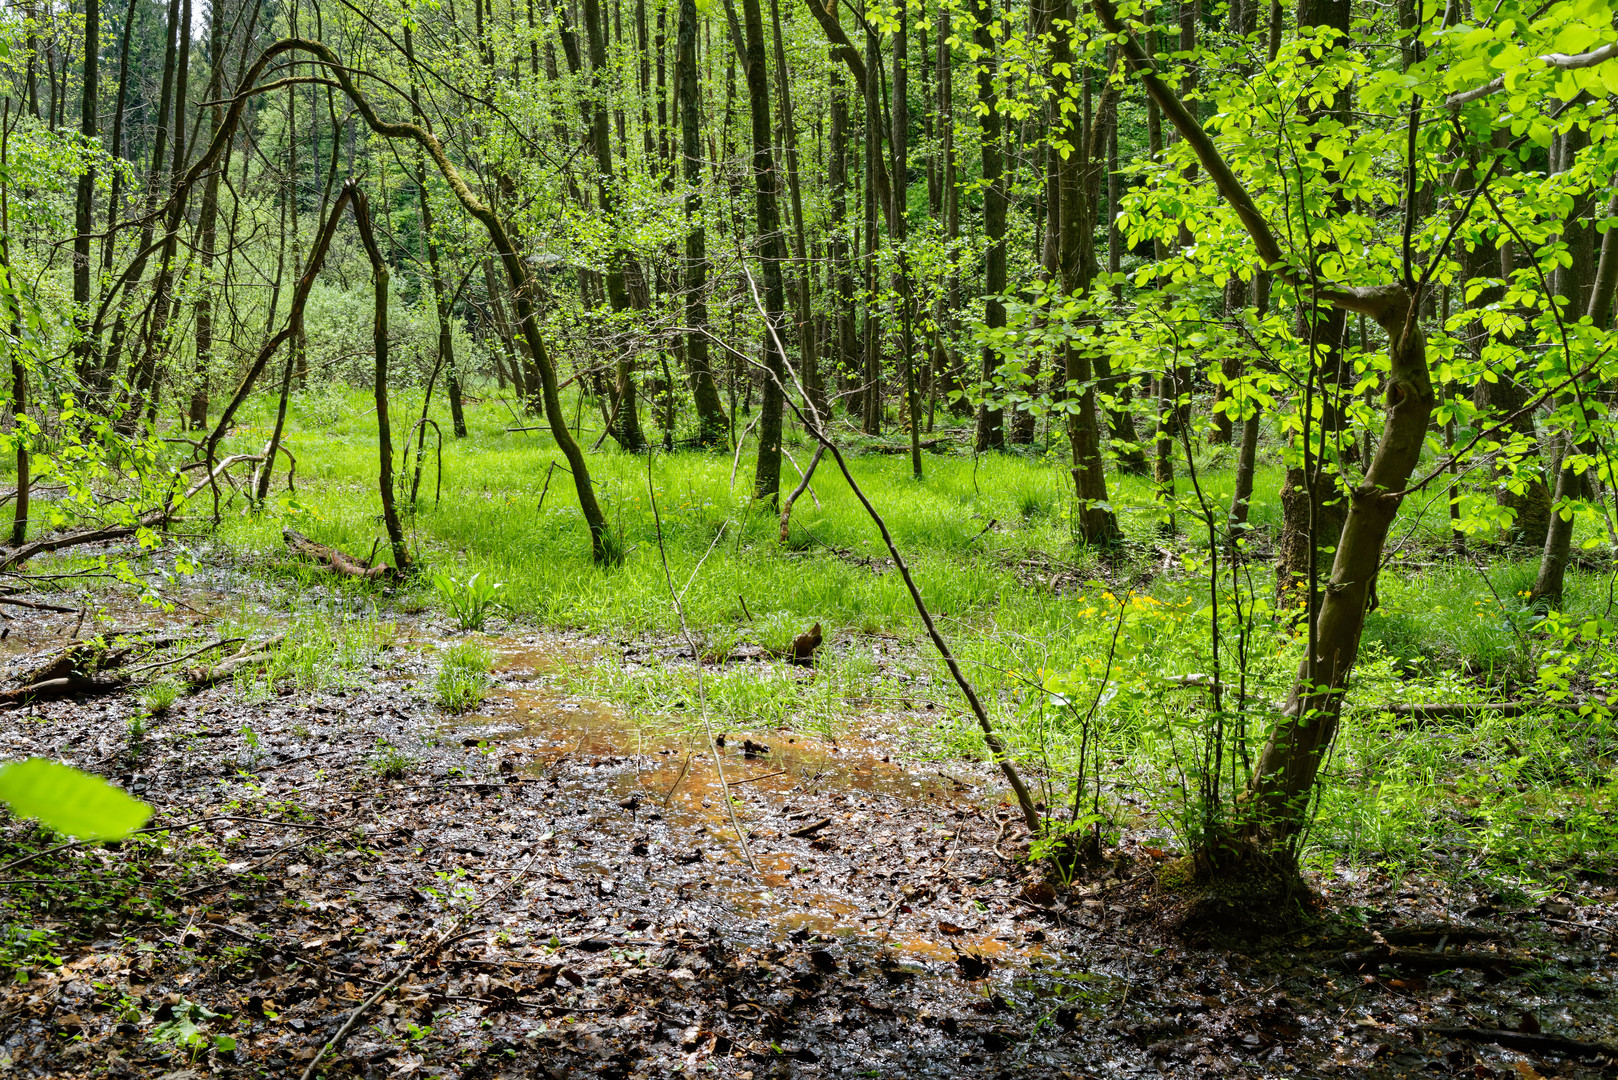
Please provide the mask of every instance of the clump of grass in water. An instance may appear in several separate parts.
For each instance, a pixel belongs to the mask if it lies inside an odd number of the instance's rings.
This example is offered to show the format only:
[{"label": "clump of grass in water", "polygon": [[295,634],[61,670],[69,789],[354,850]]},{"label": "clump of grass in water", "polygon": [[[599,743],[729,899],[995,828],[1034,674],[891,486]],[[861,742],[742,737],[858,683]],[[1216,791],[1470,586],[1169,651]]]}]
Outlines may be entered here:
[{"label": "clump of grass in water", "polygon": [[386,780],[400,780],[412,770],[416,760],[392,744],[384,741],[379,741],[367,763],[370,771],[380,778]]},{"label": "clump of grass in water", "polygon": [[486,699],[491,682],[488,674],[492,663],[492,656],[488,647],[476,641],[464,641],[451,646],[445,653],[435,684],[435,701],[443,712],[460,714],[476,709]]}]

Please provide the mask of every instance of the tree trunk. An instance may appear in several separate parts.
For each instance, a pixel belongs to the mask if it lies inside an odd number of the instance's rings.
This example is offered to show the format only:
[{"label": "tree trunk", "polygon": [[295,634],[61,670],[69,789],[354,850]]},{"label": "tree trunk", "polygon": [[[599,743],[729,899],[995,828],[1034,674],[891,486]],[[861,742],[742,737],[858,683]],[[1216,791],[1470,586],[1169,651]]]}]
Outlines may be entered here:
[{"label": "tree trunk", "polygon": [[793,228],[794,255],[797,266],[795,294],[800,352],[800,375],[804,388],[814,397],[818,397],[818,362],[815,337],[811,323],[811,271],[807,255],[807,239],[800,185],[796,131],[796,119],[790,87],[789,70],[784,45],[780,0],[771,0],[774,55],[776,67],[776,81],[783,136],[783,153]]},{"label": "tree trunk", "polygon": [[759,445],[754,487],[754,497],[774,505],[779,491],[784,391],[786,376],[783,333],[784,289],[782,275],[785,247],[779,223],[776,176],[772,148],[768,84],[760,0],[743,0],[746,78],[750,103],[752,143],[752,169],[756,191],[757,226],[763,277],[762,312],[765,322],[762,349],[766,371],[759,422]]},{"label": "tree trunk", "polygon": [[[601,212],[613,234],[614,251],[609,261],[605,276],[609,304],[614,315],[620,315],[631,308],[625,281],[626,252],[620,245],[609,117],[606,99],[608,92],[605,28],[598,0],[582,0],[590,64],[591,99],[586,106],[592,146],[597,164],[597,197]],[[633,358],[626,353],[617,363],[613,408],[616,414],[611,433],[626,451],[637,452],[645,446],[639,421]]]},{"label": "tree trunk", "polygon": [[[832,232],[827,245],[835,295],[834,303],[836,362],[833,368],[840,379],[849,380],[859,364],[856,316],[854,312],[854,288],[848,241],[847,171],[849,118],[847,94],[842,73],[834,69],[830,74],[830,152],[828,164]],[[856,411],[857,393],[849,396],[849,411]]]},{"label": "tree trunk", "polygon": [[403,572],[409,565],[408,551],[395,505],[394,476],[387,382],[389,347],[388,317],[389,301],[389,272],[374,239],[367,200],[363,194],[355,189],[352,207],[362,241],[372,267],[375,315],[374,322],[374,392],[378,429],[379,486],[383,520],[391,544],[395,568]]},{"label": "tree trunk", "polygon": [[729,424],[712,370],[708,351],[707,264],[702,208],[703,162],[700,142],[696,54],[698,18],[694,0],[679,0],[675,83],[678,102],[684,178],[686,184],[685,211],[687,226],[682,286],[688,327],[685,350],[697,416],[699,438],[704,446],[719,446],[728,442]]},{"label": "tree trunk", "polygon": [[[1340,308],[1372,315],[1388,334],[1390,363],[1384,395],[1386,417],[1383,436],[1362,484],[1353,492],[1328,585],[1310,635],[1304,659],[1282,715],[1257,760],[1244,800],[1249,815],[1244,831],[1259,844],[1287,845],[1302,832],[1320,765],[1335,733],[1343,699],[1357,654],[1370,592],[1390,529],[1423,448],[1435,400],[1426,358],[1426,339],[1414,312],[1417,298],[1401,284],[1320,290],[1320,298]],[[1282,248],[1248,193],[1205,132],[1157,74],[1153,62],[1126,31],[1110,0],[1090,0],[1092,10],[1119,42],[1153,98],[1189,144],[1220,193],[1244,225],[1263,264],[1286,273]],[[1216,837],[1202,851],[1211,860],[1224,852]]]},{"label": "tree trunk", "polygon": [[[1052,47],[1052,81],[1058,107],[1050,154],[1058,163],[1055,196],[1061,206],[1054,216],[1059,228],[1060,289],[1065,296],[1077,298],[1088,295],[1093,279],[1093,240],[1100,169],[1099,149],[1093,137],[1099,129],[1093,122],[1088,132],[1079,127],[1080,113],[1073,99],[1083,91],[1071,74],[1077,67],[1067,32],[1057,32]],[[1066,420],[1078,506],[1077,521],[1079,534],[1088,545],[1110,545],[1122,539],[1116,516],[1108,502],[1096,399],[1091,344],[1068,337],[1063,348],[1063,369],[1067,386],[1078,389],[1077,409],[1068,408]],[[1056,0],[1052,23],[1065,24],[1072,21],[1070,0]],[[1086,336],[1092,338],[1097,327],[1089,326]]]},{"label": "tree trunk", "polygon": [[883,170],[881,148],[882,141],[879,98],[880,68],[876,33],[868,25],[865,29],[866,53],[864,165],[864,303],[866,310],[863,345],[864,360],[861,384],[862,433],[875,436],[881,433],[884,410],[882,390],[881,351],[882,328],[877,297],[878,279],[876,260],[880,239],[877,218],[878,195],[874,178]]},{"label": "tree trunk", "polygon": [[[1000,298],[1005,291],[1007,278],[1007,257],[1004,239],[1008,198],[1003,183],[1003,160],[998,96],[990,60],[994,53],[996,39],[990,28],[995,22],[992,0],[970,0],[974,15],[973,38],[981,53],[977,74],[978,105],[981,136],[981,172],[983,184],[985,253],[984,302],[984,323],[990,332],[1005,326],[1005,310]],[[1001,407],[979,407],[975,443],[978,450],[999,450],[1005,447],[1004,415]],[[982,350],[982,379],[992,387],[998,369],[998,358],[991,347]]]},{"label": "tree trunk", "polygon": [[[91,233],[93,226],[93,202],[95,186],[95,172],[92,165],[79,177],[76,195],[72,279],[73,283],[74,317],[80,338],[74,349],[81,371],[92,353],[89,331],[88,307],[91,299]],[[85,0],[84,15],[85,20],[80,132],[85,145],[93,143],[97,134],[99,39],[99,0]]]},{"label": "tree trunk", "polygon": [[[1557,477],[1554,506],[1557,511],[1551,515],[1540,566],[1530,597],[1534,606],[1543,609],[1561,608],[1575,522],[1571,504],[1581,493],[1582,479],[1572,459],[1579,455],[1576,445],[1570,445]],[[1603,239],[1598,267],[1589,295],[1588,313],[1594,326],[1603,330],[1608,329],[1614,306],[1614,293],[1618,286],[1618,229],[1609,228]],[[1618,214],[1618,194],[1609,203],[1607,216]]]},{"label": "tree trunk", "polygon": [[904,383],[908,416],[913,477],[918,480],[923,476],[920,443],[921,418],[913,353],[912,309],[906,240],[907,236],[908,144],[909,127],[908,90],[908,12],[902,3],[893,40],[893,92],[891,142],[893,161],[894,206],[890,226],[891,239],[897,255],[893,285],[900,316],[900,373]]},{"label": "tree trunk", "polygon": [[[209,405],[213,334],[213,295],[215,286],[211,276],[217,238],[218,196],[221,178],[228,174],[234,139],[225,146],[219,168],[211,171],[205,184],[198,224],[201,239],[200,270],[197,295],[194,302],[195,338],[194,383],[187,409],[187,424],[193,430],[205,430]],[[211,72],[206,96],[209,101],[218,101],[223,87],[227,41],[224,32],[225,21],[222,4],[210,9],[210,44]],[[223,106],[215,106],[210,109],[209,143],[217,136],[223,117]],[[273,471],[273,457],[264,464],[266,473]],[[229,281],[221,281],[220,288],[227,287]]]},{"label": "tree trunk", "polygon": [[[1233,492],[1229,516],[1229,542],[1233,547],[1246,531],[1253,488],[1257,446],[1261,421],[1256,403],[1248,403],[1250,413],[1243,418],[1242,435],[1233,486]],[[1255,273],[1253,295],[1254,307],[1260,318],[1266,313],[1269,305],[1271,276],[1266,270]]]}]

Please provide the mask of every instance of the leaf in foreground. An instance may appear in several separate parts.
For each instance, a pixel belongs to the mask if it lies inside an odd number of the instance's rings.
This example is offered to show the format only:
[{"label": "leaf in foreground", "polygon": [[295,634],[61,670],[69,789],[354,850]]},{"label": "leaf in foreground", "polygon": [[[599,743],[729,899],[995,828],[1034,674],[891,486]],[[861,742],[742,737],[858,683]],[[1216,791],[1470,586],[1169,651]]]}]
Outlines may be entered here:
[{"label": "leaf in foreground", "polygon": [[0,797],[19,818],[34,818],[55,831],[83,839],[116,839],[124,837],[145,824],[152,814],[152,807],[131,797],[118,787],[72,767],[36,757],[0,767]]}]

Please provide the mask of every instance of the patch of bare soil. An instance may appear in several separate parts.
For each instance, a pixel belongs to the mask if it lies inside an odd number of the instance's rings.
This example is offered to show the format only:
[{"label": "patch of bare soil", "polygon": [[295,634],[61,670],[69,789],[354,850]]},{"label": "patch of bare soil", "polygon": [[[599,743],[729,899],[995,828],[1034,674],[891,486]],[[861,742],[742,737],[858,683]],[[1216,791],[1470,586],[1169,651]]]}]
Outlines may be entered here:
[{"label": "patch of bare soil", "polygon": [[497,691],[478,716],[446,718],[429,703],[428,659],[412,649],[365,687],[244,697],[226,682],[183,699],[131,749],[129,695],[32,703],[2,714],[0,756],[48,755],[106,775],[158,807],[157,830],[113,847],[67,846],[13,821],[0,834],[0,893],[13,975],[0,994],[0,1075],[26,1077],[653,1077],[789,1077],[1616,1076],[1601,1040],[1614,1040],[1614,889],[1594,882],[1537,907],[1503,905],[1429,881],[1389,887],[1367,876],[1314,883],[1338,919],[1285,939],[1235,947],[1194,947],[1161,927],[1153,890],[1164,853],[1131,843],[1096,880],[1056,889],[1018,858],[1028,839],[983,772],[905,766],[881,743],[826,743],[792,732],[728,732],[721,755],[756,873],[733,832],[707,742],[649,735],[598,703],[567,696],[566,672],[590,651],[578,643],[511,636],[497,644]]}]

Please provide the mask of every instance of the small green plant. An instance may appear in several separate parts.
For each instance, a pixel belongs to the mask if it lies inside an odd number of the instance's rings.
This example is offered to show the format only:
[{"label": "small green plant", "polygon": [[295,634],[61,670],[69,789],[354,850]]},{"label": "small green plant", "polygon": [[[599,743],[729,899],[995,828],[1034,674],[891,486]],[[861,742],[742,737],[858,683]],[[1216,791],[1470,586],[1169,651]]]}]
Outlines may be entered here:
[{"label": "small green plant", "polygon": [[132,761],[138,759],[145,749],[145,739],[149,729],[148,721],[150,716],[143,712],[137,712],[129,716],[126,721],[128,733],[128,755]]},{"label": "small green plant", "polygon": [[251,771],[263,755],[262,742],[256,732],[248,725],[244,723],[239,727],[239,733],[242,737],[244,743],[238,753],[238,764],[241,769]]},{"label": "small green plant", "polygon": [[414,759],[392,744],[379,740],[375,750],[368,760],[368,766],[375,775],[384,780],[400,780],[414,767]]},{"label": "small green plant", "polygon": [[162,678],[149,683],[140,690],[138,699],[146,714],[154,718],[163,716],[169,711],[177,700],[181,689],[179,683],[171,678]]},{"label": "small green plant", "polygon": [[476,709],[486,697],[490,686],[489,672],[493,658],[487,647],[475,641],[457,643],[447,650],[435,682],[435,697],[440,710],[451,713],[464,713]]},{"label": "small green plant", "polygon": [[230,1014],[215,1012],[202,1005],[184,999],[172,1006],[170,1016],[157,1022],[147,1040],[156,1043],[171,1042],[193,1059],[211,1048],[222,1053],[233,1052],[237,1041],[229,1035],[211,1034],[202,1029],[201,1024],[214,1019],[230,1020]]},{"label": "small green plant", "polygon": [[445,572],[436,572],[432,578],[433,586],[456,620],[460,630],[482,630],[489,614],[501,605],[499,595],[504,586],[479,571],[462,581]]}]

